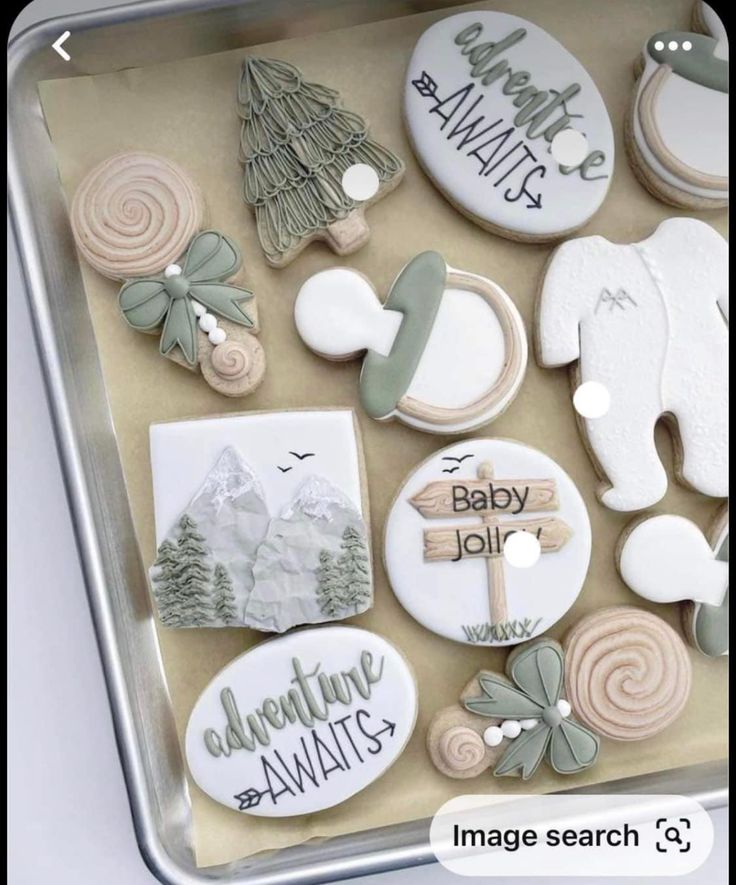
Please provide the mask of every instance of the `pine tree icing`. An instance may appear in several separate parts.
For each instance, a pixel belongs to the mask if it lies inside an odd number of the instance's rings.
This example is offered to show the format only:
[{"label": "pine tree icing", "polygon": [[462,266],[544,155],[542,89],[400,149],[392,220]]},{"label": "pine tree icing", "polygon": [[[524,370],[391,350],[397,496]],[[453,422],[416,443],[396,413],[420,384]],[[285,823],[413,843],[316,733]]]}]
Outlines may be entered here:
[{"label": "pine tree icing", "polygon": [[343,532],[339,558],[326,550],[320,552],[320,565],[317,571],[317,593],[321,610],[331,618],[357,613],[367,607],[371,600],[372,590],[370,558],[365,538],[356,527],[348,525]]},{"label": "pine tree icing", "polygon": [[210,591],[211,569],[208,560],[208,550],[204,537],[197,531],[197,524],[186,512],[181,518],[179,523],[180,533],[178,541],[178,561],[174,571],[174,577],[177,589],[177,611],[188,626],[206,626],[212,623],[214,616]]},{"label": "pine tree icing", "polygon": [[341,184],[343,173],[353,164],[364,163],[374,168],[382,185],[403,171],[403,163],[394,154],[368,137],[366,124],[360,116],[338,106],[339,93],[320,84],[306,82],[297,68],[283,61],[251,57],[244,60],[238,91],[239,113],[242,119],[240,151],[244,169],[243,193],[245,201],[255,209],[259,238],[264,252],[276,264],[299,243],[347,216],[357,205],[344,191]]},{"label": "pine tree icing", "polygon": [[178,563],[177,545],[169,539],[164,539],[158,550],[158,554],[153,566],[152,573],[153,590],[162,623],[168,626],[186,626],[181,622],[181,616],[178,610],[178,587],[175,577],[175,570]]},{"label": "pine tree icing", "polygon": [[213,599],[214,613],[219,623],[226,626],[238,626],[240,623],[237,616],[236,603],[231,579],[225,566],[221,563],[217,563],[214,570],[213,581]]}]

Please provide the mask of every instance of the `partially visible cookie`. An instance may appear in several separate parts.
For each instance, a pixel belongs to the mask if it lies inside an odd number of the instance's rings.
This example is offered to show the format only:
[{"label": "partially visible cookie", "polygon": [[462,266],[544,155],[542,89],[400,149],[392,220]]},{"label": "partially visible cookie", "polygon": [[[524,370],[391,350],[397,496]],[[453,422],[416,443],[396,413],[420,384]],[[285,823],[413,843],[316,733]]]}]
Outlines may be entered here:
[{"label": "partially visible cookie", "polygon": [[[645,187],[658,199],[680,208],[705,209],[721,208],[728,205],[728,138],[729,86],[728,41],[723,29],[719,37],[689,32],[667,31],[656,34],[648,40],[636,65],[637,84],[626,122],[625,142],[632,169]],[[710,6],[700,2],[694,10],[694,21],[700,30],[712,29],[719,32],[715,22],[720,22]]]}]

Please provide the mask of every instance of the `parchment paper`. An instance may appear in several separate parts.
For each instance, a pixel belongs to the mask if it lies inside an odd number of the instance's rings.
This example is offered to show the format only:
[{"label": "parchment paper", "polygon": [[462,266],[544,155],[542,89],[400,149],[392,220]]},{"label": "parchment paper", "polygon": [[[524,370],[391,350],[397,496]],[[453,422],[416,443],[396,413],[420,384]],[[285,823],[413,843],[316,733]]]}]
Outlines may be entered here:
[{"label": "parchment paper", "polygon": [[[391,638],[412,661],[419,683],[420,714],[413,740],[391,771],[344,805],[308,817],[280,820],[248,817],[218,805],[191,785],[198,862],[204,866],[299,842],[429,816],[450,797],[467,792],[554,790],[716,759],[726,756],[726,660],[709,660],[691,650],[695,685],[686,711],[673,727],[654,739],[629,744],[603,740],[599,763],[583,775],[567,779],[553,775],[545,764],[529,784],[484,775],[470,782],[448,780],[431,766],[424,746],[427,724],[436,710],[456,701],[459,692],[478,668],[502,669],[507,652],[459,645],[429,633],[404,612],[387,584],[381,561],[383,523],[392,497],[409,470],[450,440],[367,419],[357,404],[358,363],[334,364],[310,354],[298,339],[292,319],[293,301],[303,279],[320,269],[342,263],[366,273],[384,296],[397,271],[416,253],[431,248],[441,251],[450,265],[491,277],[515,299],[530,332],[535,289],[551,247],[517,244],[484,232],[452,208],[420,170],[411,153],[401,120],[401,96],[405,68],[416,39],[432,22],[453,11],[425,14],[258,47],[260,52],[298,64],[309,79],[339,88],[346,106],[369,119],[374,137],[400,154],[408,166],[403,184],[366,213],[373,234],[367,246],[348,259],[338,259],[321,244],[313,244],[286,270],[269,269],[259,250],[253,216],[242,201],[235,92],[243,50],[98,76],[42,82],[43,108],[58,155],[60,175],[68,198],[90,167],[116,151],[137,149],[157,152],[183,165],[200,182],[208,202],[210,224],[234,237],[244,249],[246,279],[257,294],[268,364],[266,382],[247,400],[229,400],[213,392],[201,378],[158,356],[157,340],[128,328],[118,313],[115,285],[84,266],[84,278],[144,563],[150,563],[155,551],[148,432],[150,422],[252,409],[333,406],[355,406],[363,433],[369,481],[376,580],[375,608],[354,622]],[[663,218],[679,213],[650,197],[631,173],[622,150],[622,122],[633,85],[632,65],[646,39],[658,30],[688,27],[691,0],[617,0],[500,0],[475,6],[515,13],[545,28],[577,56],[599,86],[615,127],[617,159],[611,191],[602,209],[582,232],[628,243],[645,238]],[[566,370],[540,370],[532,358],[521,392],[506,414],[477,435],[509,437],[539,448],[558,461],[576,482],[589,508],[594,542],[589,575],[576,605],[550,633],[557,638],[583,614],[609,604],[627,603],[650,607],[680,630],[678,606],[652,606],[630,593],[617,576],[613,556],[615,544],[630,516],[605,510],[595,499],[596,477],[577,433]],[[160,630],[162,653],[180,736],[197,697],[221,666],[264,635],[240,630]],[[705,529],[721,504],[672,484],[657,511],[685,514]],[[725,235],[726,212],[697,213]],[[672,447],[663,432],[657,440],[671,476]]]}]

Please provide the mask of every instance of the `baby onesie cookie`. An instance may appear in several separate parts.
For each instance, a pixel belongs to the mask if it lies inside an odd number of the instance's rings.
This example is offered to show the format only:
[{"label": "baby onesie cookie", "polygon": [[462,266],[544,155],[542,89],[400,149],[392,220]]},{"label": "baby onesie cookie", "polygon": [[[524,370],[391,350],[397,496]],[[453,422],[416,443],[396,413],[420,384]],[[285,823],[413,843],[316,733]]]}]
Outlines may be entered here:
[{"label": "baby onesie cookie", "polygon": [[[536,25],[512,15],[484,10],[460,13],[435,23],[420,37],[410,60],[405,83],[404,111],[407,128],[416,156],[435,185],[454,206],[486,230],[520,241],[548,241],[562,238],[584,225],[597,211],[606,197],[614,167],[614,140],[610,120],[600,93],[586,70],[559,42]],[[573,152],[557,150],[563,141],[574,140]]]},{"label": "baby onesie cookie", "polygon": [[[550,457],[523,444],[506,440],[472,439],[444,448],[419,465],[410,475],[394,499],[385,525],[384,560],[389,581],[399,601],[416,620],[433,632],[459,642],[482,645],[513,645],[542,634],[564,615],[580,593],[587,571],[591,552],[591,531],[585,504],[571,479]],[[508,539],[518,531],[530,533],[539,541],[540,557],[532,567],[519,567],[505,560],[504,549]]]},{"label": "baby onesie cookie", "polygon": [[[268,263],[277,268],[287,265],[313,240],[323,240],[339,256],[353,253],[364,245],[370,234],[363,211],[395,187],[404,175],[404,164],[394,153],[368,137],[367,124],[360,116],[339,106],[339,93],[324,86],[305,81],[300,71],[287,62],[250,56],[243,62],[238,90],[238,108],[241,119],[240,159],[244,166],[243,197],[255,212],[259,239]],[[357,170],[369,180],[367,192],[349,187],[344,176]]]},{"label": "baby onesie cookie", "polygon": [[372,606],[373,584],[363,457],[354,415],[351,410],[294,410],[155,424],[150,429],[157,554],[148,574],[162,624],[171,627],[243,627],[281,633],[296,625],[343,619],[363,612]]},{"label": "baby onesie cookie", "polygon": [[577,774],[595,764],[599,751],[599,738],[571,716],[571,706],[564,696],[565,667],[563,650],[557,642],[545,638],[521,645],[507,657],[506,677],[485,671],[480,672],[463,690],[459,704],[439,712],[432,720],[427,735],[427,745],[430,757],[437,768],[449,777],[463,779],[476,776],[492,766],[494,776],[519,776],[524,780],[531,778],[544,759],[557,774]]},{"label": "baby onesie cookie", "polygon": [[603,417],[578,419],[584,438],[602,482],[598,495],[602,503],[613,510],[632,511],[650,507],[664,496],[668,479],[655,446],[654,428],[659,418],[666,418],[677,439],[675,472],[679,480],[705,495],[725,498],[728,493],[728,244],[711,226],[690,218],[673,218],[664,221],[648,239],[629,245],[611,243],[598,235],[569,241],[557,249],[548,265],[537,305],[536,346],[539,365],[552,368],[575,363],[572,386],[591,381],[604,385],[610,396],[610,408]]},{"label": "baby onesie cookie", "polygon": [[160,336],[160,353],[191,370],[200,370],[209,385],[226,396],[244,396],[258,387],[265,373],[265,354],[257,338],[257,316],[253,293],[231,282],[243,264],[237,245],[226,235],[212,230],[201,230],[204,224],[204,204],[198,188],[178,165],[152,154],[137,152],[115,155],[102,162],[87,175],[75,193],[70,212],[72,230],[81,255],[100,273],[115,280],[126,280],[119,294],[119,306],[126,322],[135,329]]},{"label": "baby onesie cookie", "polygon": [[492,421],[512,402],[523,380],[527,359],[527,343],[523,322],[513,302],[497,284],[483,277],[448,267],[438,252],[428,251],[415,256],[399,273],[382,307],[373,285],[361,274],[346,268],[334,268],[314,274],[302,286],[295,302],[295,322],[300,336],[310,349],[330,360],[347,360],[363,356],[360,384],[360,401],[368,415],[379,420],[397,419],[422,431],[450,434],[470,430]]},{"label": "baby onesie cookie", "polygon": [[395,762],[411,736],[417,716],[417,688],[408,662],[398,649],[381,636],[354,627],[334,626],[304,630],[258,644],[225,667],[208,685],[193,708],[186,731],[185,750],[190,773],[199,787],[211,798],[231,809],[261,817],[284,817],[313,813],[342,803],[377,779]]},{"label": "baby onesie cookie", "polygon": [[638,595],[657,603],[683,602],[683,624],[690,643],[704,654],[713,657],[728,653],[729,639],[729,622],[728,581],[729,572],[728,507],[723,507],[707,539],[696,524],[687,519],[673,515],[659,515],[640,522],[624,533],[617,554],[618,567],[623,581]]},{"label": "baby onesie cookie", "polygon": [[569,700],[578,718],[596,733],[614,740],[630,741],[648,738],[662,731],[680,715],[688,700],[692,679],[691,664],[686,647],[676,632],[662,619],[642,609],[630,606],[614,606],[591,613],[576,624],[564,638],[565,678]]},{"label": "baby onesie cookie", "polygon": [[718,19],[706,3],[695,8],[694,21],[705,28],[709,22],[716,32],[721,31],[719,38],[698,33],[669,31],[656,34],[647,41],[636,67],[638,82],[627,121],[626,144],[632,168],[645,187],[656,197],[669,204],[682,208],[705,209],[728,206],[728,136],[729,88],[728,41],[723,29],[716,26]]}]

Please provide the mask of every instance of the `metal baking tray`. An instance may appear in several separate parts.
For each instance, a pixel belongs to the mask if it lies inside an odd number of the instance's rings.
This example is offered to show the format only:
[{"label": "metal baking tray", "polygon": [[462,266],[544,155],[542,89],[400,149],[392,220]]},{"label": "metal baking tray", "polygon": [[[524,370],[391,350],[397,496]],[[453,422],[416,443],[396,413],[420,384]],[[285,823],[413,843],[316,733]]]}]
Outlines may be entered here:
[{"label": "metal baking tray", "polygon": [[[145,580],[88,309],[52,145],[43,117],[36,85],[40,80],[100,73],[221,51],[449,6],[448,0],[245,0],[149,0],[100,11],[48,20],[21,33],[9,44],[8,71],[9,201],[39,352],[44,372],[65,479],[138,842],[146,864],[162,882],[180,885],[222,881],[259,885],[323,883],[435,861],[428,842],[428,819],[300,845],[204,869],[195,866],[190,800]],[[583,792],[660,792],[689,794],[708,808],[727,803],[725,760],[587,788]],[[65,30],[71,31],[72,60],[66,63],[50,48],[53,41]]]}]

